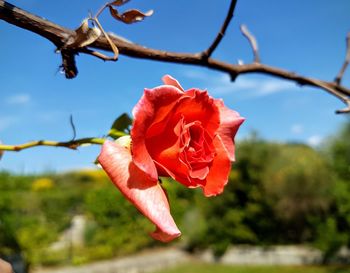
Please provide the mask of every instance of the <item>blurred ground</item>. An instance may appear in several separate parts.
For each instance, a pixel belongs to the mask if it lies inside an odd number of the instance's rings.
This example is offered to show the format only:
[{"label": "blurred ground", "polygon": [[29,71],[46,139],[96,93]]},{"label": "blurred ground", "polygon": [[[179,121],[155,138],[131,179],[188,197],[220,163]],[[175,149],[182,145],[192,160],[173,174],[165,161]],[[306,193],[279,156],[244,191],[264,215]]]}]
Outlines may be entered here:
[{"label": "blurred ground", "polygon": [[279,246],[268,248],[243,246],[239,247],[236,246],[230,249],[223,257],[215,260],[211,252],[211,258],[208,258],[209,254],[205,252],[201,254],[192,255],[178,248],[161,248],[144,251],[138,254],[132,255],[126,257],[100,262],[96,262],[80,266],[76,266],[51,268],[42,268],[31,271],[33,273],[143,273],[147,272],[172,273],[179,272],[183,273],[200,272],[202,273],[211,272],[259,273],[278,273],[300,272],[313,273],[350,273],[350,266],[316,266],[320,261],[310,259],[310,254],[315,250],[301,246]]},{"label": "blurred ground", "polygon": [[167,249],[163,249],[153,250],[122,258],[99,262],[77,267],[62,267],[55,269],[37,269],[32,271],[32,273],[93,273],[130,272],[134,273],[143,272],[150,272],[183,264],[190,260],[189,256],[183,251],[173,248],[169,248]]},{"label": "blurred ground", "polygon": [[258,266],[231,266],[216,264],[190,263],[185,265],[167,270],[157,271],[157,273],[198,273],[196,272],[205,273],[213,273],[211,272],[220,273],[232,273],[230,272],[239,273],[350,273],[350,267],[326,266]]}]

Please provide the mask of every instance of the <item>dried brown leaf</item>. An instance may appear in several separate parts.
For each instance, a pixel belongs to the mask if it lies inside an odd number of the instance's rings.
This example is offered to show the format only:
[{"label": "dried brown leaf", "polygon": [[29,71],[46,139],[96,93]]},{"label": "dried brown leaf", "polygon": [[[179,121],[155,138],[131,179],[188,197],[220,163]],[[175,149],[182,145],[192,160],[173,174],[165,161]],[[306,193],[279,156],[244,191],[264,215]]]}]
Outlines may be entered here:
[{"label": "dried brown leaf", "polygon": [[75,31],[77,33],[84,33],[89,29],[88,20],[89,19],[84,19],[81,24]]},{"label": "dried brown leaf", "polygon": [[89,45],[95,41],[101,36],[101,32],[99,28],[93,27],[95,28],[89,28],[89,29],[86,33],[85,40],[82,41],[79,45],[79,47],[84,47]]},{"label": "dried brown leaf", "polygon": [[109,6],[109,8],[111,16],[117,20],[121,20],[121,18],[117,10],[115,9],[111,6]]},{"label": "dried brown leaf", "polygon": [[130,1],[131,0],[118,0],[114,1],[110,3],[109,4],[109,5],[118,6],[124,5],[126,3]]},{"label": "dried brown leaf", "polygon": [[153,10],[149,10],[148,12],[144,13],[140,11],[135,9],[129,10],[121,14],[119,14],[117,10],[110,6],[109,5],[110,12],[111,14],[114,18],[127,24],[129,24],[141,21],[146,17],[150,16],[153,14]]},{"label": "dried brown leaf", "polygon": [[90,28],[88,25],[88,19],[84,19],[82,23],[75,31],[75,36],[69,39],[67,43],[66,44],[67,47],[74,48],[79,48],[84,47],[89,45],[98,39],[101,35],[101,31],[98,27]]}]

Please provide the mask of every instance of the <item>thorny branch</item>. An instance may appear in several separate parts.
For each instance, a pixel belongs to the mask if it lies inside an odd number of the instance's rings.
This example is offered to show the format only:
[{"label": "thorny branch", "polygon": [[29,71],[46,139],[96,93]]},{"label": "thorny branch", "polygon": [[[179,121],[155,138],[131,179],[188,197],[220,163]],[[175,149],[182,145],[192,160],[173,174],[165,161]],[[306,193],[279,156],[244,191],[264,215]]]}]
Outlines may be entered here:
[{"label": "thorny branch", "polygon": [[[49,40],[60,50],[63,56],[63,62],[67,57],[71,62],[68,64],[72,65],[72,74],[67,77],[75,77],[77,72],[74,58],[78,53],[83,53],[94,56],[103,60],[117,59],[114,57],[110,58],[99,52],[90,48],[109,51],[113,51],[117,57],[118,52],[115,48],[122,54],[130,57],[183,64],[188,64],[206,67],[210,69],[228,73],[233,81],[241,74],[258,73],[264,74],[295,82],[300,85],[305,85],[315,87],[323,90],[331,94],[344,102],[346,108],[336,111],[336,113],[350,113],[350,89],[340,84],[345,71],[350,61],[350,32],[347,36],[347,51],[344,63],[336,78],[333,82],[303,76],[280,68],[274,67],[261,63],[257,43],[255,38],[244,25],[241,28],[242,33],[248,40],[252,48],[254,59],[253,63],[238,65],[232,64],[215,59],[210,57],[220,43],[233,16],[237,0],[231,0],[228,12],[223,24],[215,39],[207,49],[198,53],[183,53],[171,52],[148,48],[131,42],[120,36],[105,33],[97,18],[102,11],[116,2],[124,3],[129,0],[114,1],[106,4],[98,11],[95,17],[88,19],[95,22],[103,34],[87,46],[75,48],[65,48],[68,39],[76,35],[76,31],[61,26],[25,11],[2,0],[0,0],[0,19],[24,29],[28,30],[41,36]],[[79,146],[87,144],[103,144],[104,138],[84,138],[65,142],[48,141],[44,140],[30,142],[18,145],[0,145],[0,150],[17,151],[37,146],[50,146],[63,147],[75,149]]]}]

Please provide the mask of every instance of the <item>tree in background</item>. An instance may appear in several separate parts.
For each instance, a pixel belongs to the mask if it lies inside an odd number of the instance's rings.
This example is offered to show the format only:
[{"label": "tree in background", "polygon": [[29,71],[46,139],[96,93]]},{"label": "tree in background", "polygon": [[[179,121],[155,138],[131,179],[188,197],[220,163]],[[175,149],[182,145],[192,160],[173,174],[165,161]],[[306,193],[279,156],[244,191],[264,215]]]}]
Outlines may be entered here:
[{"label": "tree in background", "polygon": [[281,222],[279,229],[285,234],[281,234],[286,241],[300,243],[310,241],[314,236],[314,227],[310,226],[309,217],[318,218],[328,212],[331,200],[331,192],[334,185],[330,167],[326,160],[322,154],[307,146],[298,144],[282,145],[264,170],[263,179],[264,189],[266,193],[266,197],[270,202],[271,207],[274,211],[276,216]]},{"label": "tree in background", "polygon": [[316,241],[316,246],[323,250],[324,254],[324,262],[328,262],[341,246],[350,246],[350,238],[349,234],[350,224],[350,145],[349,141],[350,137],[350,120],[347,121],[338,133],[329,142],[327,150],[333,174],[334,183],[330,192],[331,194],[332,200],[329,214],[327,215],[326,220],[319,224],[318,237]]},{"label": "tree in background", "polygon": [[254,136],[239,143],[239,152],[236,167],[231,173],[230,181],[224,194],[209,202],[199,202],[199,206],[206,223],[205,235],[201,241],[189,242],[199,246],[212,247],[218,257],[223,254],[228,246],[232,244],[260,244],[264,245],[279,244],[312,243],[315,239],[320,225],[324,220],[325,215],[329,215],[332,198],[330,194],[334,184],[331,169],[325,158],[322,154],[307,146],[300,144],[282,144],[266,142]]}]

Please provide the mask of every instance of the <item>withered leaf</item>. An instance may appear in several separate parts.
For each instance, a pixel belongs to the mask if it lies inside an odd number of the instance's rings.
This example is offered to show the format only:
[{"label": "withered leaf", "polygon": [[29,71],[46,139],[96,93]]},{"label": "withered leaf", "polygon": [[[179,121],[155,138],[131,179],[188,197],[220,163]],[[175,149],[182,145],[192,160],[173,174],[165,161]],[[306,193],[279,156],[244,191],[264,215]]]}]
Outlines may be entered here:
[{"label": "withered leaf", "polygon": [[99,38],[101,34],[101,30],[99,28],[95,27],[93,28],[89,28],[87,32],[86,33],[85,40],[84,40],[78,45],[81,47],[85,47],[85,46],[89,45],[95,41]]},{"label": "withered leaf", "polygon": [[109,4],[109,5],[118,6],[124,5],[126,3],[130,1],[131,0],[118,0],[114,1],[110,3]]},{"label": "withered leaf", "polygon": [[74,38],[70,38],[66,44],[67,47],[75,48],[79,48],[84,47],[89,45],[98,39],[101,35],[101,31],[98,27],[90,28],[88,25],[88,19],[85,19],[79,27],[75,30],[75,34]]},{"label": "withered leaf", "polygon": [[149,10],[148,12],[144,13],[140,11],[135,9],[129,10],[121,14],[119,14],[117,10],[110,6],[109,5],[110,12],[111,14],[114,18],[127,24],[129,24],[141,21],[146,17],[150,16],[153,14],[153,10]]},{"label": "withered leaf", "polygon": [[120,16],[117,10],[115,9],[111,6],[109,6],[110,13],[112,17],[118,20],[120,20]]}]

